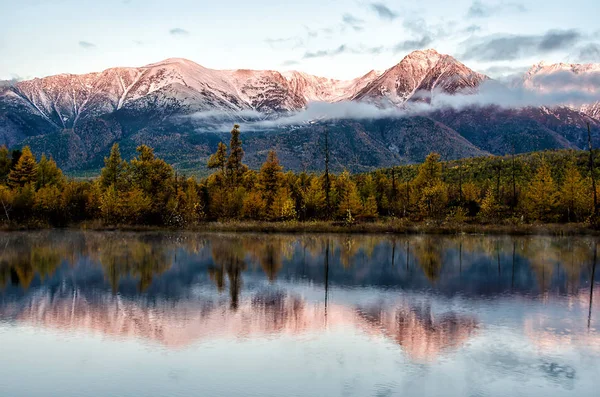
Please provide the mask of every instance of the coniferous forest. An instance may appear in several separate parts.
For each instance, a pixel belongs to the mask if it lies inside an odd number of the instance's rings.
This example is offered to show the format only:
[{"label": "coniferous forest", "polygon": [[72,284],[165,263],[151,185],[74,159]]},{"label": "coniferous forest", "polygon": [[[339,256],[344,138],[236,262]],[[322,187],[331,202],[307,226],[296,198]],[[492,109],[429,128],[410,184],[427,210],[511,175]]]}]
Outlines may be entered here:
[{"label": "coniferous forest", "polygon": [[137,156],[128,162],[121,158],[118,144],[114,144],[99,177],[91,180],[80,180],[66,177],[53,160],[43,155],[37,160],[28,147],[11,151],[4,147],[0,148],[0,217],[5,227],[47,227],[77,225],[194,227],[217,221],[257,221],[270,222],[325,221],[344,226],[381,222],[429,223],[514,225],[534,223],[577,223],[595,226],[597,217],[596,153],[567,150],[516,155],[483,157],[443,162],[438,154],[430,153],[422,164],[402,166],[355,175],[345,172],[335,174],[328,172],[329,152],[325,144],[325,170],[319,173],[285,171],[280,165],[275,150],[268,153],[259,171],[249,169],[244,163],[244,153],[239,125],[234,125],[229,145],[221,142],[208,161],[210,176],[197,179],[179,174],[173,167],[154,155],[152,148],[142,145],[137,148]]}]

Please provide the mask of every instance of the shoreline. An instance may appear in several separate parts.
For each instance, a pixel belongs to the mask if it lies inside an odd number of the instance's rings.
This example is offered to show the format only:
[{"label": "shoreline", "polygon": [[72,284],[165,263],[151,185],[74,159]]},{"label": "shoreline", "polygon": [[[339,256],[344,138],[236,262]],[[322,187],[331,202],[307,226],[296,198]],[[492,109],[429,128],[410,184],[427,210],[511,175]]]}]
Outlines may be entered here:
[{"label": "shoreline", "polygon": [[222,222],[207,222],[191,226],[181,227],[148,226],[142,225],[107,225],[97,222],[93,222],[70,225],[62,228],[38,226],[34,227],[13,227],[6,225],[0,228],[4,232],[47,230],[77,230],[102,231],[155,232],[159,231],[172,232],[210,232],[284,234],[381,234],[414,235],[424,234],[435,235],[502,235],[525,236],[529,235],[552,236],[600,236],[600,230],[595,230],[587,224],[580,223],[562,224],[521,224],[517,225],[456,223],[446,222],[422,222],[416,223],[405,221],[388,221],[347,225],[336,222],[319,221],[309,222],[255,222],[226,221]]}]

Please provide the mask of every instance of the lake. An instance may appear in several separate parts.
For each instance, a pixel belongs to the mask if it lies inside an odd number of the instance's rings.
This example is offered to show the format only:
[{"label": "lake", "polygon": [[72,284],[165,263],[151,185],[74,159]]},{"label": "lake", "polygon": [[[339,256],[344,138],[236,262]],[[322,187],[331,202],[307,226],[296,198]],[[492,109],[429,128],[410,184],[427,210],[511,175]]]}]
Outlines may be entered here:
[{"label": "lake", "polygon": [[597,240],[590,237],[538,237],[226,234],[43,231],[0,233],[0,395],[5,396],[494,396],[597,396],[600,389],[600,272],[595,269]]}]

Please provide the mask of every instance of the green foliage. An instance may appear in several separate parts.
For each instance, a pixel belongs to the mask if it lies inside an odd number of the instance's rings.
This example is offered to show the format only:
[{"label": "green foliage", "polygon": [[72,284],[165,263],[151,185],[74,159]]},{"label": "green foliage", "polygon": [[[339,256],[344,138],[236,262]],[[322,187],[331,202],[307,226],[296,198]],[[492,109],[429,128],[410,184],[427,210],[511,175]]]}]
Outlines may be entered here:
[{"label": "green foliage", "polygon": [[126,162],[122,160],[118,143],[115,143],[112,147],[109,157],[104,158],[105,166],[102,170],[100,180],[101,186],[105,189],[112,185],[121,189],[125,187],[127,167]]},{"label": "green foliage", "polygon": [[[266,162],[262,166],[259,174],[260,188],[262,191],[266,207],[268,212],[273,212],[273,204],[281,184],[283,176],[281,167],[275,151],[271,150],[268,154]],[[278,217],[274,213],[273,217]]]},{"label": "green foliage", "polygon": [[235,124],[231,132],[231,136],[229,148],[230,150],[226,165],[227,176],[231,187],[237,186],[241,180],[243,175],[248,169],[242,162],[244,154],[242,147],[242,143],[240,135],[239,125]]}]

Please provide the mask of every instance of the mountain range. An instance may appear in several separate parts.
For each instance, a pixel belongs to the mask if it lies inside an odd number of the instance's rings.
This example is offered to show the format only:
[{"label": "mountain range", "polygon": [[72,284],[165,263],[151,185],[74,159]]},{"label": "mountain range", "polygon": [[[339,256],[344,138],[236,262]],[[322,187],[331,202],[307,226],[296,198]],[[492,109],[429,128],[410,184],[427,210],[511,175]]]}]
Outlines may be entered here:
[{"label": "mountain range", "polygon": [[[215,70],[206,68],[188,60],[175,58],[141,67],[108,69],[102,72],[80,75],[64,74],[25,81],[0,83],[0,143],[12,147],[30,145],[35,153],[51,155],[62,168],[72,172],[99,169],[112,144],[119,141],[125,158],[133,156],[136,146],[143,143],[154,147],[157,153],[182,170],[202,173],[207,158],[221,140],[228,141],[227,128],[236,123],[241,124],[247,163],[254,168],[264,161],[267,151],[275,148],[285,168],[318,170],[323,168],[323,137],[326,130],[330,137],[334,170],[362,171],[384,166],[422,161],[430,151],[438,151],[445,159],[559,148],[585,148],[587,144],[587,123],[591,126],[594,146],[600,146],[600,65],[554,64],[537,64],[516,81],[507,85],[474,71],[452,57],[430,49],[412,52],[397,64],[382,72],[374,70],[352,80],[334,80],[295,71]],[[458,106],[430,106],[441,95],[444,99],[475,97],[485,87],[515,88],[540,94],[544,98],[553,93],[564,94],[582,87],[588,100],[574,104],[519,103],[514,106],[491,102]],[[313,104],[325,102],[332,106],[365,105],[369,111],[382,109],[381,114],[355,116],[353,106],[334,120],[318,117],[296,117]],[[429,106],[427,111],[405,112],[411,104]]]}]

